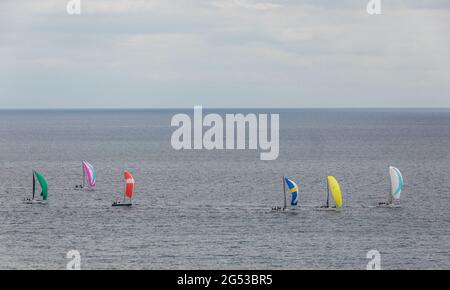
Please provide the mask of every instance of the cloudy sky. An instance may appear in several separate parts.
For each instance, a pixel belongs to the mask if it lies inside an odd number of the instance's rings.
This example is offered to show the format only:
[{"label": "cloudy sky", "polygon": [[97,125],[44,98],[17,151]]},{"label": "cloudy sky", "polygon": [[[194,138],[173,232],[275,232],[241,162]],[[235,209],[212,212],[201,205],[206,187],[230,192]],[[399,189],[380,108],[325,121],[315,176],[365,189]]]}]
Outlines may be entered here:
[{"label": "cloudy sky", "polygon": [[0,108],[163,107],[190,107],[197,104],[211,107],[450,107],[450,0],[382,0],[382,15],[369,15],[366,11],[367,0],[345,0],[339,1],[311,0],[82,0],[82,15],[68,15],[66,11],[67,0],[0,0]]}]

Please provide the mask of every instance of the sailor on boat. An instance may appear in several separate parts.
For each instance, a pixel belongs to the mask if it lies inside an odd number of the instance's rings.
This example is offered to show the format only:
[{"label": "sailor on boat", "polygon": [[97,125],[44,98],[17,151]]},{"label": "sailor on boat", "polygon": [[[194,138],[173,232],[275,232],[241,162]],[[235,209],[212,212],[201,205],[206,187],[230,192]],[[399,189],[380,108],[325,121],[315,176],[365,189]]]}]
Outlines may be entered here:
[{"label": "sailor on boat", "polygon": [[274,207],[273,206],[272,211],[284,211],[287,209],[284,207],[276,206],[278,207]]},{"label": "sailor on boat", "polygon": [[114,201],[112,205],[114,206],[117,205],[121,204],[119,200],[118,202],[117,198],[116,201]]}]

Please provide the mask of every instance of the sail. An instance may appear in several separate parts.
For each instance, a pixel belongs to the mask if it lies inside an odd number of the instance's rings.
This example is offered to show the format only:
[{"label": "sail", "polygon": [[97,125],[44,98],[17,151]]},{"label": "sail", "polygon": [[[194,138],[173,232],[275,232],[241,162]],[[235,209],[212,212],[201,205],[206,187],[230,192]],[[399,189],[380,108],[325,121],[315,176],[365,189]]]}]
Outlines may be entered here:
[{"label": "sail", "polygon": [[285,181],[291,193],[291,205],[296,206],[298,202],[298,191],[299,193],[298,185],[293,181],[287,178],[285,178]]},{"label": "sail", "polygon": [[45,179],[42,175],[42,174],[37,171],[34,171],[34,174],[40,185],[42,190],[40,195],[42,196],[43,200],[47,200],[48,196],[48,188],[47,183]]},{"label": "sail", "polygon": [[341,207],[343,203],[341,190],[339,184],[336,179],[336,178],[332,176],[328,176],[328,183],[330,192],[333,199],[334,200],[337,207]]},{"label": "sail", "polygon": [[[89,188],[91,189],[95,188],[96,184],[96,177],[95,173],[94,168],[91,164],[85,161],[83,161],[83,166],[84,174],[86,177],[88,185]],[[84,180],[83,181],[84,183]]]},{"label": "sail", "polygon": [[403,188],[403,184],[404,184],[402,175],[400,171],[396,168],[391,166],[389,169],[391,180],[391,194],[394,199],[399,199]]},{"label": "sail", "polygon": [[125,196],[131,199],[133,195],[135,183],[135,181],[133,177],[130,172],[126,171],[124,173],[124,178],[126,182],[125,192]]}]

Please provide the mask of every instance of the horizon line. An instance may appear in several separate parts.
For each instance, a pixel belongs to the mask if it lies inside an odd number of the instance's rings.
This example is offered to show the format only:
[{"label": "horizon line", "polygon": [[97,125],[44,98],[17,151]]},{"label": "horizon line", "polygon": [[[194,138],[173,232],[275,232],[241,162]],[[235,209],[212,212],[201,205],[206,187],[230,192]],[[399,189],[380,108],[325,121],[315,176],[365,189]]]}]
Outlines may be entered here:
[{"label": "horizon line", "polygon": [[[327,110],[446,110],[450,109],[450,107],[242,107],[220,106],[202,106],[202,108],[207,109],[233,109],[244,110],[253,109],[286,110],[290,109],[295,110],[303,109],[310,110],[324,109]],[[195,107],[201,105],[194,105],[196,106],[182,107],[62,107],[54,108],[50,107],[34,108],[27,107],[23,108],[18,107],[4,108],[0,108],[0,111],[17,111],[21,110],[26,111],[35,111],[44,110],[51,111],[64,110],[68,111],[73,110],[73,111],[82,110],[183,110],[192,109]]]}]

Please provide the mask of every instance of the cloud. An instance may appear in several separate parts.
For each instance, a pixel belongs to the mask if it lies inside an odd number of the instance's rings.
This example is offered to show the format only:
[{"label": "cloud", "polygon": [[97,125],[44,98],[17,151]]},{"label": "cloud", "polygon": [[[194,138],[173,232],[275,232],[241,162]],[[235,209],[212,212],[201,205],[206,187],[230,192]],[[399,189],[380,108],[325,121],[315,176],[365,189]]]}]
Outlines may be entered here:
[{"label": "cloud", "polygon": [[198,103],[207,106],[284,106],[288,104],[301,107],[360,106],[450,106],[450,55],[446,52],[450,46],[450,12],[446,1],[404,1],[386,2],[382,16],[368,16],[365,10],[365,4],[360,1],[315,1],[279,0],[251,1],[237,0],[208,1],[190,0],[152,1],[96,0],[83,1],[82,16],[69,16],[65,11],[66,0],[26,1],[0,1],[0,107],[18,107],[33,104],[62,107],[73,106],[120,106],[124,94],[132,106],[190,106]]},{"label": "cloud", "polygon": [[249,9],[262,10],[266,10],[275,9],[281,7],[282,5],[274,3],[245,0],[222,0],[220,1],[214,1],[213,0],[212,5],[220,8],[228,8],[239,7]]}]

